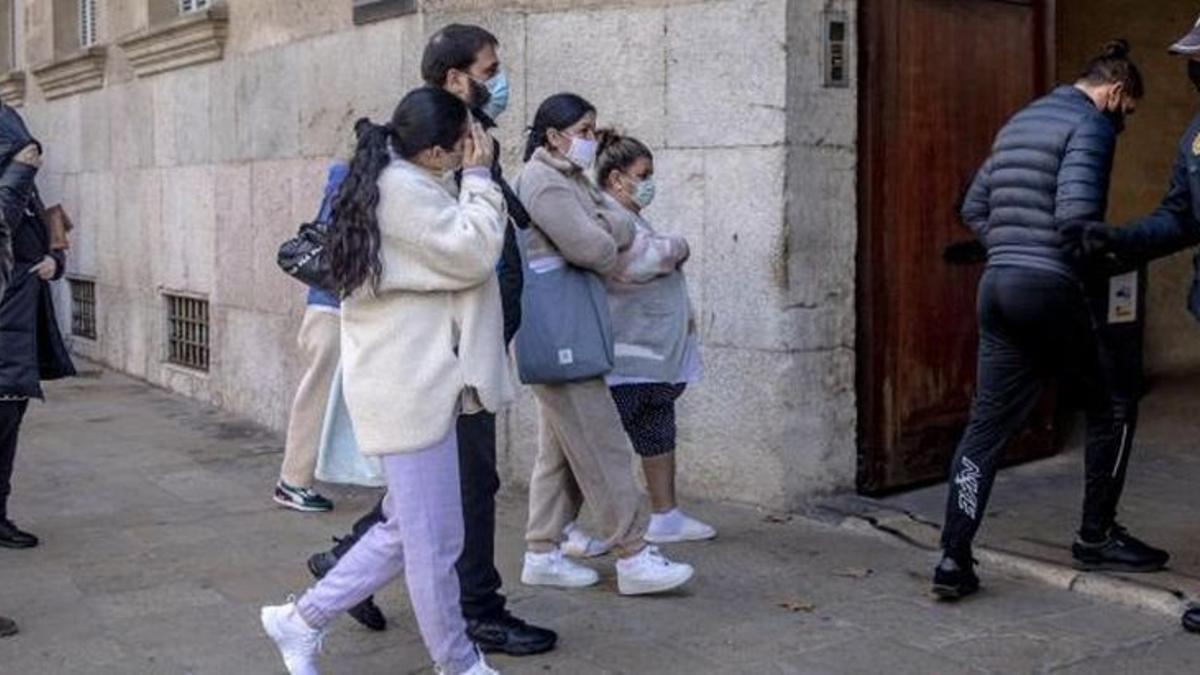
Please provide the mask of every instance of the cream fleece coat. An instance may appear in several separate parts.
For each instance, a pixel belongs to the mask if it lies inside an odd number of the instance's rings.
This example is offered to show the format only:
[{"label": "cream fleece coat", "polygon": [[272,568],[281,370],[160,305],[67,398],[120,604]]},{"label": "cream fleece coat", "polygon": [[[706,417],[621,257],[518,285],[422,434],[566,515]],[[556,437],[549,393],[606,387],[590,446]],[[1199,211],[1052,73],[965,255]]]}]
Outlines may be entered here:
[{"label": "cream fleece coat", "polygon": [[372,456],[421,450],[444,438],[460,412],[497,411],[513,399],[513,384],[504,347],[501,301],[495,268],[502,251],[506,213],[502,192],[485,172],[465,172],[461,190],[411,163],[397,158],[379,177],[380,201],[377,212],[381,234],[382,274],[377,292],[362,287],[344,301],[342,313],[342,347],[344,395],[361,452]]}]

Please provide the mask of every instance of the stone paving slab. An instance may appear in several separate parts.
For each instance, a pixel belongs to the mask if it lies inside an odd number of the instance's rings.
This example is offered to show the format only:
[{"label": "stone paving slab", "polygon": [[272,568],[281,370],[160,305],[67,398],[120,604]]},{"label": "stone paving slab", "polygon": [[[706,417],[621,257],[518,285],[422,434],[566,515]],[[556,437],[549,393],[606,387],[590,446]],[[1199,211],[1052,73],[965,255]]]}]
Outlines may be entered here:
[{"label": "stone paving slab", "polygon": [[[330,486],[338,507],[331,515],[303,515],[277,509],[269,498],[280,458],[280,439],[237,418],[108,372],[50,386],[50,404],[33,406],[20,452],[11,511],[18,522],[43,536],[44,546],[30,551],[0,550],[0,613],[17,617],[23,634],[0,642],[0,675],[282,673],[282,665],[258,625],[258,607],[303,590],[309,581],[302,561],[371,506],[378,493]],[[669,554],[696,564],[699,576],[686,590],[667,597],[631,599],[617,596],[611,559],[596,562],[603,582],[596,588],[572,592],[508,586],[512,608],[521,616],[559,630],[562,644],[554,653],[528,659],[494,658],[493,663],[507,673],[681,673],[930,673],[1043,672],[1065,667],[1072,672],[1194,672],[1200,640],[1181,633],[1173,621],[1000,574],[989,575],[987,593],[959,605],[938,604],[925,595],[932,554],[810,520],[731,505],[696,503],[690,507],[722,531],[715,542],[669,547]],[[378,594],[391,623],[387,633],[370,633],[347,619],[336,622],[327,640],[323,673],[431,673],[400,582]],[[502,494],[497,540],[500,569],[510,582],[518,579],[525,495],[515,490]]]}]

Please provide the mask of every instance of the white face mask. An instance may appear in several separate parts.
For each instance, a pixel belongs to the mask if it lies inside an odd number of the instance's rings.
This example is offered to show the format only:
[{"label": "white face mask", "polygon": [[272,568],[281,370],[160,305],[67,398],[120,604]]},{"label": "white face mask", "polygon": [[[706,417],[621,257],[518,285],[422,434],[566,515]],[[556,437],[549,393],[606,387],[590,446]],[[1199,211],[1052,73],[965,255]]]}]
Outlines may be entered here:
[{"label": "white face mask", "polygon": [[570,146],[565,155],[567,159],[579,168],[583,170],[589,170],[594,163],[598,145],[597,141],[578,137],[572,136]]}]

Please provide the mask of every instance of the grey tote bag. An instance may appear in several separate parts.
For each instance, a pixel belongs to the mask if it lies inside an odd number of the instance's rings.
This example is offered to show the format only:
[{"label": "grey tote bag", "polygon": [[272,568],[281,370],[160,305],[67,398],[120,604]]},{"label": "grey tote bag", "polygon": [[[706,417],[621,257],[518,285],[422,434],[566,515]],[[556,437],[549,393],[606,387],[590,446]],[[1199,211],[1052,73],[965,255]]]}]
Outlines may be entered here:
[{"label": "grey tote bag", "polygon": [[[524,285],[521,300],[522,320],[515,338],[515,350],[519,378],[525,384],[557,384],[603,376],[614,368],[613,338],[606,291],[601,280],[596,274],[573,265],[560,258],[543,258],[531,263],[525,262]],[[527,261],[527,232],[517,231],[523,261]]]}]

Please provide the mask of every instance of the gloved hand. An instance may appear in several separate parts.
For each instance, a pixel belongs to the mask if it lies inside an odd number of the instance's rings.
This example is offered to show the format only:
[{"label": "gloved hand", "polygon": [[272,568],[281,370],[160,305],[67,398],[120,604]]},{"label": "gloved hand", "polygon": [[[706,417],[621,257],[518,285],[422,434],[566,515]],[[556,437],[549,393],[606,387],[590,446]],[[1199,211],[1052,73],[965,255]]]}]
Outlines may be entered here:
[{"label": "gloved hand", "polygon": [[951,244],[944,249],[942,255],[944,261],[949,264],[956,265],[967,265],[987,262],[987,251],[983,244],[976,239],[972,239]]},{"label": "gloved hand", "polygon": [[1062,240],[1060,244],[1061,249],[1074,261],[1083,262],[1096,256],[1105,254],[1111,249],[1114,238],[1114,228],[1106,224],[1088,221],[1071,221],[1060,226],[1059,230]]},{"label": "gloved hand", "polygon": [[1124,230],[1104,223],[1089,221],[1072,221],[1059,226],[1059,232],[1062,238],[1060,247],[1074,264],[1083,270],[1105,274],[1114,274],[1132,269],[1137,266],[1122,259]]}]

